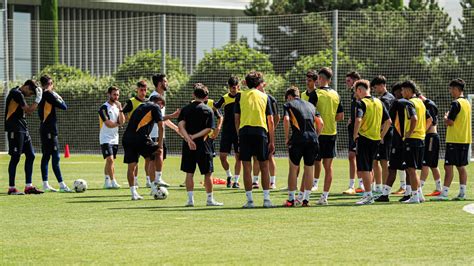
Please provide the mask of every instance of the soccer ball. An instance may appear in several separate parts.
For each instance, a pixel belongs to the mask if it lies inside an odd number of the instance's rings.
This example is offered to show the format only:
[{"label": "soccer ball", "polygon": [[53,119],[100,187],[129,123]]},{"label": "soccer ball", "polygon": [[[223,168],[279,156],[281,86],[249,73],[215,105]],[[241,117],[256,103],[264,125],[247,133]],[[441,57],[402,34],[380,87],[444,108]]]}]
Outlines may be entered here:
[{"label": "soccer ball", "polygon": [[162,200],[166,199],[169,194],[168,190],[164,187],[159,187],[154,191],[152,192],[152,196],[153,196],[155,200]]},{"label": "soccer ball", "polygon": [[75,192],[80,193],[85,192],[87,190],[88,186],[86,181],[82,179],[78,179],[74,181],[73,187],[75,191]]}]

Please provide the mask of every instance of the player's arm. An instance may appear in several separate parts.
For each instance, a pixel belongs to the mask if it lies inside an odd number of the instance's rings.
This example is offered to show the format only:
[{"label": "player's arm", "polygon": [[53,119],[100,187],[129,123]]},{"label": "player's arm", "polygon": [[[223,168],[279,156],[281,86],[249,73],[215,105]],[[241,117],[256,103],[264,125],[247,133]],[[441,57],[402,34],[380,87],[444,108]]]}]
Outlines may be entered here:
[{"label": "player's arm", "polygon": [[117,101],[116,103],[117,105],[118,110],[119,108],[118,123],[119,125],[123,125],[124,124],[126,120],[121,103]]},{"label": "player's arm", "polygon": [[157,124],[159,133],[158,138],[158,145],[160,149],[163,148],[163,137],[164,129],[164,125],[163,121],[159,121]]},{"label": "player's arm", "polygon": [[446,126],[453,126],[457,115],[460,111],[461,109],[460,104],[456,101],[454,101],[451,103],[450,110],[445,114],[444,119]]},{"label": "player's arm", "polygon": [[359,136],[359,130],[361,125],[362,117],[364,116],[365,112],[365,105],[363,102],[359,101],[358,100],[355,111],[356,112],[354,124],[353,138],[355,142]]},{"label": "player's arm", "polygon": [[240,105],[240,95],[239,93],[236,97],[234,107],[234,122],[237,134],[239,133],[240,123],[240,112],[241,114]]},{"label": "player's arm", "polygon": [[52,90],[50,95],[53,97],[49,97],[52,99],[45,99],[51,102],[53,106],[54,106],[62,110],[67,110],[67,106],[65,102],[59,94]]},{"label": "player's arm", "polygon": [[410,118],[409,116],[410,122],[410,124],[409,129],[405,136],[405,138],[409,138],[413,133],[416,127],[418,121],[418,117],[417,117],[415,112],[414,109],[412,113],[409,112]]},{"label": "player's arm", "polygon": [[318,135],[320,135],[324,127],[324,123],[319,113],[317,113],[314,118],[315,118],[316,131]]},{"label": "player's arm", "polygon": [[169,115],[165,115],[163,116],[163,120],[166,121],[170,119],[174,119],[179,117],[181,110],[178,108],[176,111]]},{"label": "player's arm", "polygon": [[269,99],[267,101],[266,111],[265,111],[267,118],[267,123],[269,139],[268,148],[269,146],[269,153],[271,154],[275,151],[274,140],[274,134],[275,128],[273,114],[272,107],[271,107]]},{"label": "player's arm", "polygon": [[192,140],[202,137],[207,136],[211,131],[211,130],[215,128],[214,119],[214,114],[211,112],[206,124],[206,128],[205,128],[197,133],[195,134],[190,135],[190,136]]},{"label": "player's arm", "polygon": [[344,113],[341,99],[339,102],[339,104],[337,108],[335,119],[336,122],[342,121],[344,118]]},{"label": "player's arm", "polygon": [[274,130],[276,129],[281,119],[280,115],[278,111],[277,101],[276,103],[276,101],[272,103],[273,107],[273,116],[274,126]]},{"label": "player's arm", "polygon": [[284,129],[285,143],[287,145],[289,145],[289,139],[290,121],[289,115],[287,109],[288,108],[290,108],[285,105],[282,107],[284,108],[283,125]]},{"label": "player's arm", "polygon": [[389,114],[385,106],[383,108],[382,122],[381,139],[381,143],[383,143],[384,138],[387,133],[389,130],[392,123],[391,119],[390,118]]},{"label": "player's arm", "polygon": [[131,101],[129,100],[127,100],[122,110],[124,115],[125,115],[125,121],[129,121],[130,119],[130,112],[132,111],[133,105]]},{"label": "player's arm", "polygon": [[184,139],[187,143],[191,151],[192,150],[196,150],[196,145],[195,143],[186,130],[186,121],[184,120],[182,120],[178,122],[178,126],[180,134],[182,135]]},{"label": "player's arm", "polygon": [[217,125],[211,137],[212,139],[216,139],[220,132],[222,127],[223,121],[223,117],[221,113],[220,113],[218,109],[214,108],[214,114],[217,118]]},{"label": "player's arm", "polygon": [[99,110],[99,115],[101,119],[105,125],[106,127],[110,128],[114,128],[119,126],[119,124],[117,121],[113,121],[109,119],[111,118],[109,117],[107,108],[104,104]]},{"label": "player's arm", "polygon": [[427,109],[426,113],[425,118],[426,119],[425,132],[428,131],[428,130],[431,126],[433,122],[433,121],[432,117],[428,111]]},{"label": "player's arm", "polygon": [[41,101],[43,92],[42,88],[38,87],[35,89],[36,95],[36,97],[34,103],[30,105],[27,104],[24,98],[23,94],[21,94],[21,93],[14,97],[14,99],[21,107],[25,113],[30,114],[34,112],[37,109],[38,105]]}]

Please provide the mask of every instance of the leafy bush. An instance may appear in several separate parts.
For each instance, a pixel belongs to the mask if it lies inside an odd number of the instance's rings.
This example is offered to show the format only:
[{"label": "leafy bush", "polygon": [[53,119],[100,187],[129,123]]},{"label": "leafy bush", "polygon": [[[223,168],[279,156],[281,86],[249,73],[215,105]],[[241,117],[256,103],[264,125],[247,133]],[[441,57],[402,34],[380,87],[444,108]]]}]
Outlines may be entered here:
[{"label": "leafy bush", "polygon": [[42,75],[46,74],[52,77],[52,79],[56,82],[72,80],[77,80],[85,78],[89,78],[91,77],[89,73],[85,72],[80,69],[73,66],[70,66],[62,64],[54,64],[56,65],[51,65],[47,66],[41,70],[41,71],[38,78]]}]

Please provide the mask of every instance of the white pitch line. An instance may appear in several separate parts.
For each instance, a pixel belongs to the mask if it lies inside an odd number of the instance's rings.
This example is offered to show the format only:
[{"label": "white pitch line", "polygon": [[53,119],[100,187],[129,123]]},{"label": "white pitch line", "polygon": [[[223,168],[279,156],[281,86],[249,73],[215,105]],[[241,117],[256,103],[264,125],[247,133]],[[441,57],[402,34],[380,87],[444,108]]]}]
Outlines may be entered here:
[{"label": "white pitch line", "polygon": [[463,210],[471,214],[474,214],[474,203],[472,204],[470,204],[463,207]]}]

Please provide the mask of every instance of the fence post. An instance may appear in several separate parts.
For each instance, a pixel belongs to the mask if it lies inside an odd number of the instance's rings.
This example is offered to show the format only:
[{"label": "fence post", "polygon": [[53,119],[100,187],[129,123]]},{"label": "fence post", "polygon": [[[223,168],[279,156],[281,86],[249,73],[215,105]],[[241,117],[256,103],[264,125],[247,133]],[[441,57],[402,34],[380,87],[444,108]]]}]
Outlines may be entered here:
[{"label": "fence post", "polygon": [[166,15],[164,14],[163,13],[160,17],[160,40],[161,60],[161,73],[166,73]]},{"label": "fence post", "polygon": [[[469,94],[467,98],[471,105],[471,115],[472,116],[472,112],[474,99],[474,94]],[[469,147],[468,154],[468,161],[474,161],[474,158],[472,158],[472,144],[471,142]],[[472,117],[471,118],[471,121],[469,121],[471,129],[471,131],[473,126]]]},{"label": "fence post", "polygon": [[337,57],[338,51],[338,10],[335,10],[331,13],[333,13],[332,29],[333,37],[333,45],[332,49],[333,57],[332,67],[333,73],[333,77],[332,82],[333,82],[332,86],[337,92],[338,80],[337,82],[338,76],[338,55]]},{"label": "fence post", "polygon": [[[6,101],[8,92],[9,80],[9,54],[8,47],[9,49],[8,26],[8,10],[7,6],[8,2],[7,0],[4,0],[2,13],[3,11],[3,31],[4,65],[4,94],[3,92],[4,99],[4,106],[6,106]],[[5,148],[7,149],[4,151],[8,151],[8,137],[6,131],[4,134]]]}]

